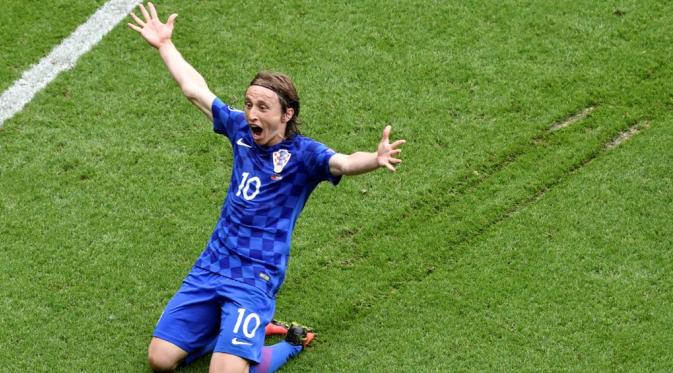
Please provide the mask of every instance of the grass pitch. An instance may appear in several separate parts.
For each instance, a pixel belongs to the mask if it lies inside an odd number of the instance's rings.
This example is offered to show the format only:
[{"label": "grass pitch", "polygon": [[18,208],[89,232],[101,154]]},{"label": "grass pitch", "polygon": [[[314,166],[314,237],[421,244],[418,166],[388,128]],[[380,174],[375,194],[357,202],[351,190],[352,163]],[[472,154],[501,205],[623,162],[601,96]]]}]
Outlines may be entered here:
[{"label": "grass pitch", "polygon": [[0,15],[0,61],[0,92],[4,91],[16,80],[20,78],[23,71],[46,55],[59,43],[90,17],[96,9],[104,4],[104,0],[69,1],[59,0],[44,2],[32,1],[4,0],[2,5],[3,9]]},{"label": "grass pitch", "polygon": [[[401,169],[394,176],[383,172],[345,179],[339,187],[320,186],[298,222],[288,276],[278,298],[277,317],[314,326],[320,334],[316,344],[283,371],[624,370],[671,370],[671,264],[672,159],[671,5],[654,1],[591,2],[511,1],[499,2],[264,2],[260,3],[171,1],[158,4],[160,14],[179,13],[173,40],[223,100],[240,107],[245,86],[259,69],[276,69],[292,75],[299,87],[306,133],[342,152],[373,148],[385,123],[393,124],[393,137],[406,138]],[[146,371],[145,349],[157,318],[202,249],[214,227],[228,184],[231,158],[228,143],[212,133],[208,122],[182,98],[154,51],[121,25],[71,71],[64,73],[0,131],[0,325],[0,356],[7,371]],[[51,48],[30,41],[24,51],[2,53],[20,70]],[[43,21],[16,11],[11,22],[44,30]],[[605,146],[632,127],[641,131],[614,150]],[[549,128],[592,107],[588,116],[556,132]],[[71,23],[82,22],[101,1],[84,4]],[[15,72],[0,74],[0,86],[9,87]],[[47,19],[63,17],[70,13],[55,6]],[[184,371],[204,371],[208,362],[202,361]],[[65,37],[73,26],[61,25]]]}]

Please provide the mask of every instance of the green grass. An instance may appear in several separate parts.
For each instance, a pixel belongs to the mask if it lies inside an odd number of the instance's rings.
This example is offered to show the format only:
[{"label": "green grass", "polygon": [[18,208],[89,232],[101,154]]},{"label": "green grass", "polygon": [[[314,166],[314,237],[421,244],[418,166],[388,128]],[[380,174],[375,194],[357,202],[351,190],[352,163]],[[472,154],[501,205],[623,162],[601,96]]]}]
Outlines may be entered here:
[{"label": "green grass", "polygon": [[[672,321],[670,286],[671,229],[666,216],[673,204],[671,177],[666,169],[673,155],[666,148],[673,136],[670,127],[661,126],[620,149],[598,158],[531,205],[518,209],[514,215],[469,241],[454,245],[433,266],[435,270],[396,289],[347,332],[330,333],[329,348],[323,348],[329,357],[312,354],[306,359],[317,368],[326,360],[336,362],[327,369],[356,370],[364,366],[385,367],[387,371],[434,370],[516,370],[633,371],[670,370],[673,364],[666,347],[673,338],[666,325]],[[661,122],[671,122],[670,115]]]},{"label": "green grass", "polygon": [[[385,123],[393,124],[393,136],[406,138],[402,167],[394,176],[383,171],[344,180],[336,189],[325,185],[316,190],[297,225],[288,276],[277,300],[277,316],[315,326],[320,335],[314,347],[286,367],[285,371],[618,370],[670,371],[672,273],[669,260],[673,230],[667,220],[673,204],[670,175],[672,130],[671,5],[653,1],[590,2],[512,1],[498,2],[259,2],[169,2],[159,4],[160,14],[179,12],[174,41],[222,99],[240,107],[243,90],[258,69],[269,68],[290,73],[299,87],[306,133],[342,152],[373,148]],[[157,318],[204,246],[216,222],[230,175],[230,147],[180,94],[155,53],[122,24],[72,70],[64,73],[0,131],[0,282],[1,356],[7,371],[147,371],[145,349]],[[18,70],[51,49],[46,43],[25,48],[30,58],[8,53]],[[591,105],[596,108],[586,119],[555,133],[547,128]],[[604,145],[635,124],[642,133],[610,151]],[[14,23],[40,30],[61,22],[13,16]],[[205,371],[208,361],[202,361],[184,371]],[[66,16],[56,8],[50,17]]]},{"label": "green grass", "polygon": [[3,0],[0,16],[0,77],[0,91],[4,91],[16,80],[20,78],[22,73],[46,55],[59,43],[89,18],[98,7],[106,2],[102,0],[70,1],[64,0],[36,1]]}]

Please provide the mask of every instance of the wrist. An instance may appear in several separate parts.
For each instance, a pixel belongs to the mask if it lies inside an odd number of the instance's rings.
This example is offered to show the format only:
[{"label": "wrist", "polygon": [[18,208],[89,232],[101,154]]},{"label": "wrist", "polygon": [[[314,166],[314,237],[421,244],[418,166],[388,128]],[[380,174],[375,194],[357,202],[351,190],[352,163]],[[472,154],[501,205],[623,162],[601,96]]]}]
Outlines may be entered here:
[{"label": "wrist", "polygon": [[163,41],[157,46],[157,50],[160,52],[163,50],[172,49],[170,48],[175,48],[174,44],[173,44],[171,39],[167,39]]}]

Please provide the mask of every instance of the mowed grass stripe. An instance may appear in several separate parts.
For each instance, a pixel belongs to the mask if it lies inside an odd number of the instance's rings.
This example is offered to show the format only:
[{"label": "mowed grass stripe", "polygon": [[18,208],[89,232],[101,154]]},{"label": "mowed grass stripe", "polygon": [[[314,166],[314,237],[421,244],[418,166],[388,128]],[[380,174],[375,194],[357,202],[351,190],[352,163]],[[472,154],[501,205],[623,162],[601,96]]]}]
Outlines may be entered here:
[{"label": "mowed grass stripe", "polygon": [[625,146],[606,153],[544,196],[541,201],[522,210],[515,216],[491,227],[479,238],[458,246],[451,257],[438,263],[434,272],[421,281],[405,283],[383,302],[376,304],[366,317],[353,322],[346,332],[329,333],[329,342],[320,352],[329,356],[329,366],[315,354],[304,358],[304,364],[332,371],[394,371],[498,370],[667,371],[673,367],[668,348],[673,339],[668,326],[673,320],[673,289],[670,285],[672,238],[673,230],[666,217],[673,206],[673,184],[667,165],[673,163],[673,153],[666,148],[673,137],[672,118],[668,116],[652,120],[652,128]]}]

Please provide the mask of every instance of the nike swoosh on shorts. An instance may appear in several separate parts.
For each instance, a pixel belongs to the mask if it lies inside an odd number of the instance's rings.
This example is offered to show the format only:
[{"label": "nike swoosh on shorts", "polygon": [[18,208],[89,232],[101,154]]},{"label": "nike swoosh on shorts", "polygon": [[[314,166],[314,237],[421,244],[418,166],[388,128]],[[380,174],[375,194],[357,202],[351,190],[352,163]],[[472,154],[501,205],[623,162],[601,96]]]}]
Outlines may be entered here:
[{"label": "nike swoosh on shorts", "polygon": [[231,342],[234,345],[252,345],[252,343],[244,341],[241,341],[236,338],[233,338]]}]

